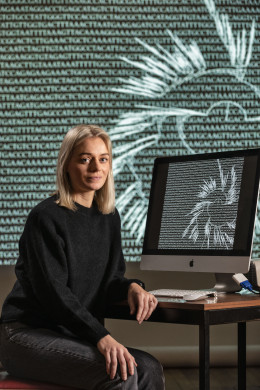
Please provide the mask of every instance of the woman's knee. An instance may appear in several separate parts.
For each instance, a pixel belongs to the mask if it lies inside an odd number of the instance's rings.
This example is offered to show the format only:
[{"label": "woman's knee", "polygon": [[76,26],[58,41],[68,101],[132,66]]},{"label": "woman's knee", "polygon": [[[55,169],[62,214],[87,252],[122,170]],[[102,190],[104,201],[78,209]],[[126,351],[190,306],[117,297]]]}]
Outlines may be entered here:
[{"label": "woman's knee", "polygon": [[154,357],[146,352],[138,350],[130,349],[129,348],[129,352],[134,356],[136,361],[138,365],[137,367],[138,379],[138,389],[143,390],[165,390],[165,381],[164,377],[163,368],[160,362]]}]

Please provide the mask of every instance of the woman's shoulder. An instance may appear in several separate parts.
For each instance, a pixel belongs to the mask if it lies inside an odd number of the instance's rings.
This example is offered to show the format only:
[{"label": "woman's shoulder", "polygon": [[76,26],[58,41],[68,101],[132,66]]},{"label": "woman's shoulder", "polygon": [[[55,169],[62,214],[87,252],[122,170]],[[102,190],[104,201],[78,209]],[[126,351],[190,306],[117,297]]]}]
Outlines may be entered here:
[{"label": "woman's shoulder", "polygon": [[56,202],[57,198],[55,194],[52,196],[47,198],[42,201],[33,208],[30,212],[28,218],[30,220],[45,220],[52,219],[50,220],[60,219],[64,213],[64,208],[59,206]]},{"label": "woman's shoulder", "polygon": [[115,208],[113,212],[109,214],[110,216],[113,221],[113,223],[117,225],[121,225],[121,220],[119,212],[117,208]]}]

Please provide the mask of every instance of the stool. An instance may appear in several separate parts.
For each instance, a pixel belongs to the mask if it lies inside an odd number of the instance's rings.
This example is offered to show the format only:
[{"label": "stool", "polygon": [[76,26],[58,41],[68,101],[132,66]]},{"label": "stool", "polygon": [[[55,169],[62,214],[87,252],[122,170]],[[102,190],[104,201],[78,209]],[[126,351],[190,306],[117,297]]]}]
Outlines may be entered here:
[{"label": "stool", "polygon": [[23,379],[15,378],[10,375],[5,371],[1,371],[0,374],[0,390],[6,389],[11,390],[11,389],[22,390],[26,389],[35,390],[75,390],[77,389],[73,388],[65,386],[61,386],[48,383],[44,383]]}]

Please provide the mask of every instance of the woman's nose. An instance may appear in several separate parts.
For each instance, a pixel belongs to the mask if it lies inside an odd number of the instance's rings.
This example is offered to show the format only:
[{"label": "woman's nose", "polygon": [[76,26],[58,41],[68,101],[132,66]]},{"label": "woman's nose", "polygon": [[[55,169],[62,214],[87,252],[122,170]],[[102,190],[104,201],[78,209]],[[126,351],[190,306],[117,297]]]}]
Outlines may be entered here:
[{"label": "woman's nose", "polygon": [[91,171],[97,171],[101,170],[101,163],[98,161],[100,160],[92,159],[90,163],[89,167]]}]

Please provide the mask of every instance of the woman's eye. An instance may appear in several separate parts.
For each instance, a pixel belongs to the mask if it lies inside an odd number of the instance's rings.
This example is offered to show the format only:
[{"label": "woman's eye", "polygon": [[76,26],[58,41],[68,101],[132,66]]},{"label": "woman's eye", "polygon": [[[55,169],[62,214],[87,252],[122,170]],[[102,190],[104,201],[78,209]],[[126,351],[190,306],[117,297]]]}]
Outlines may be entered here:
[{"label": "woman's eye", "polygon": [[[81,158],[81,163],[85,164],[89,164],[91,162],[91,158]],[[103,157],[98,160],[102,163],[106,163],[109,159],[107,157]]]},{"label": "woman's eye", "polygon": [[89,163],[90,159],[88,158],[82,158],[81,161],[83,163]]}]

